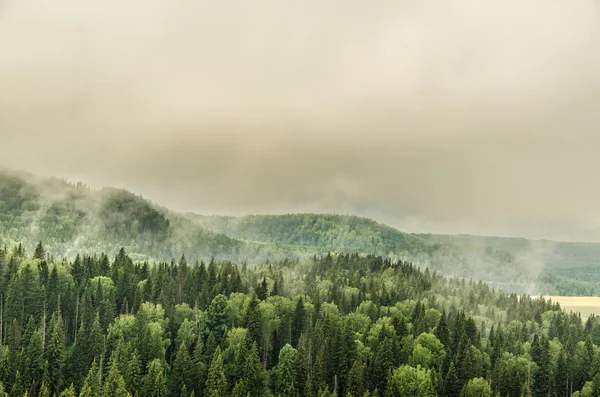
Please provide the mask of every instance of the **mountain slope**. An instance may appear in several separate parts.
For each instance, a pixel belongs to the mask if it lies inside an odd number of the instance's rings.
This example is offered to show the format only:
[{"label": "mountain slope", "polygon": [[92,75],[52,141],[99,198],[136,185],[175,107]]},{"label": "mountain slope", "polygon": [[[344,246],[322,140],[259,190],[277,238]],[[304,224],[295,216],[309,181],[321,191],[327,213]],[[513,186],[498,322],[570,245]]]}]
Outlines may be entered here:
[{"label": "mountain slope", "polygon": [[287,258],[305,258],[330,252],[371,254],[414,263],[448,275],[482,280],[507,291],[564,295],[594,295],[600,293],[600,274],[599,270],[600,244],[560,243],[512,238],[473,236],[447,236],[406,233],[362,217],[321,214],[256,215],[241,217],[204,216],[193,214],[178,214],[125,190],[108,188],[97,191],[80,184],[72,184],[53,178],[41,178],[25,173],[0,172],[0,244],[22,243],[30,253],[39,241],[43,241],[47,250],[57,257],[72,257],[77,252],[91,253],[104,252],[114,256],[122,246],[136,260],[156,259],[169,261],[185,254],[189,260],[207,260],[213,257],[220,260],[262,262]]},{"label": "mountain slope", "polygon": [[281,244],[293,244],[335,252],[360,252],[409,260],[422,266],[427,266],[448,275],[484,280],[507,291],[564,295],[600,295],[600,244],[527,240],[523,238],[459,235],[408,234],[366,218],[325,214],[256,215],[240,217],[204,216],[193,214],[187,214],[189,218],[209,230],[245,240],[274,242]]},{"label": "mountain slope", "polygon": [[242,238],[246,240],[272,242],[282,244],[310,246],[330,249],[368,253],[381,253],[386,255],[405,250],[411,250],[424,249],[430,252],[435,249],[432,244],[428,244],[418,237],[401,232],[386,225],[380,224],[372,220],[355,216],[347,216],[327,214],[252,215],[237,218],[233,217],[205,216],[189,214],[193,220],[207,229],[236,238]]},{"label": "mountain slope", "polygon": [[217,259],[263,261],[268,258],[280,259],[300,253],[305,254],[303,249],[280,247],[262,243],[250,243],[209,231],[181,216],[156,205],[141,197],[124,190],[109,188],[96,191],[81,184],[74,185],[54,178],[41,178],[25,173],[0,172],[0,244],[22,243],[29,251],[41,240],[49,251],[58,256],[71,256],[75,251],[93,253],[102,251],[114,255],[123,246],[135,259],[152,259],[169,260],[185,254],[191,259]]},{"label": "mountain slope", "polygon": [[483,247],[487,250],[497,250],[509,253],[520,263],[524,271],[530,274],[538,274],[537,281],[537,290],[551,295],[600,295],[600,244],[596,243],[574,242],[560,242],[544,240],[531,240],[523,238],[462,235],[442,235],[418,234],[420,238],[433,243],[443,244],[451,244],[466,247]]},{"label": "mountain slope", "polygon": [[366,218],[327,214],[254,215],[241,217],[203,216],[195,214],[187,214],[189,218],[208,230],[247,240],[283,244],[292,244],[329,252],[347,253],[358,252],[411,261],[420,266],[425,266],[448,275],[479,279],[488,281],[499,287],[522,292],[531,292],[536,277],[522,271],[514,256],[507,252],[477,245],[465,246],[451,242],[442,243],[406,233]]}]

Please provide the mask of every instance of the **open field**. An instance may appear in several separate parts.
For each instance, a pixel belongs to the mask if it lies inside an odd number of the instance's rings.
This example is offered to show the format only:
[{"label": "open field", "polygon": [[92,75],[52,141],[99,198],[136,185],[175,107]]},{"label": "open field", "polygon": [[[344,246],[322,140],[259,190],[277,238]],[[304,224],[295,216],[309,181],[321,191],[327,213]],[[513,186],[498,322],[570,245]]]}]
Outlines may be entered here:
[{"label": "open field", "polygon": [[590,296],[583,297],[581,296],[545,296],[546,299],[550,299],[554,302],[559,302],[562,308],[566,309],[568,311],[580,312],[583,320],[585,320],[592,314],[600,315],[600,297]]}]

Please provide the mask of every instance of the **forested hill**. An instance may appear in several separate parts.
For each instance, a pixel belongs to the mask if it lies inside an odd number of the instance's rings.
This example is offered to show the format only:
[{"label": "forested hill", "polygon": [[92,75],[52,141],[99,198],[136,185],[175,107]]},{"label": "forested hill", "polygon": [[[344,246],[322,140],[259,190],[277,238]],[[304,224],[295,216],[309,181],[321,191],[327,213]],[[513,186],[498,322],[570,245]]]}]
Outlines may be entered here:
[{"label": "forested hill", "polygon": [[572,242],[562,242],[543,240],[533,240],[522,238],[463,235],[442,235],[418,234],[417,236],[431,243],[448,244],[468,250],[479,247],[489,251],[495,251],[508,253],[532,273],[538,274],[537,283],[538,291],[553,295],[600,295],[600,243]]},{"label": "forested hill", "polygon": [[66,256],[72,258],[76,252],[90,253],[103,252],[114,256],[121,247],[125,247],[134,259],[154,259],[169,260],[185,253],[194,259],[209,259],[213,257],[219,259],[261,261],[271,258],[280,259],[300,254],[307,256],[316,252],[305,253],[302,248],[288,249],[265,244],[245,242],[206,230],[188,219],[150,202],[142,197],[120,189],[107,188],[97,191],[80,184],[75,185],[53,178],[40,178],[24,173],[0,172],[0,244],[22,243],[30,253],[39,241],[43,241],[48,250],[58,257]]},{"label": "forested hill", "polygon": [[216,261],[189,264],[183,256],[177,263],[136,263],[121,249],[113,261],[103,255],[79,255],[72,261],[52,260],[40,243],[31,257],[19,246],[0,249],[0,396],[117,397],[196,397],[335,397],[416,397],[567,396],[594,397],[600,388],[600,321],[592,315],[584,325],[578,315],[562,311],[557,303],[492,290],[487,284],[447,278],[429,270],[420,270],[411,264],[374,256],[328,255],[303,261],[287,261],[256,265]]},{"label": "forested hill", "polygon": [[600,245],[544,243],[521,239],[506,239],[471,236],[440,236],[408,234],[368,219],[352,216],[305,214],[250,216],[238,218],[175,213],[125,190],[110,188],[98,190],[52,178],[40,178],[26,173],[0,172],[0,245],[21,243],[29,253],[42,240],[48,251],[57,257],[74,258],[76,253],[106,253],[113,258],[122,246],[134,260],[171,260],[186,254],[190,260],[227,260],[260,263],[270,260],[305,258],[330,252],[380,255],[395,260],[410,261],[420,267],[427,267],[446,275],[480,279],[506,291],[568,295],[594,295],[600,292],[598,268]]},{"label": "forested hill", "polygon": [[366,218],[326,214],[255,215],[241,217],[205,216],[194,214],[185,214],[191,219],[209,230],[245,240],[274,242],[281,244],[292,244],[334,252],[361,252],[409,260],[417,264],[438,270],[444,274],[484,280],[507,291],[511,291],[557,295],[600,295],[600,244],[559,242],[518,238],[464,235],[441,235],[404,233],[398,230]]},{"label": "forested hill", "polygon": [[452,242],[443,242],[431,241],[416,235],[406,233],[363,217],[322,214],[254,215],[240,217],[208,216],[185,214],[191,219],[208,230],[245,240],[294,245],[327,252],[349,253],[358,252],[405,260],[451,275],[485,280],[522,292],[531,292],[531,287],[535,280],[535,276],[529,274],[520,267],[514,256],[504,251],[476,245],[466,247]]},{"label": "forested hill", "polygon": [[[420,266],[429,266],[447,274],[513,283],[518,274],[515,266],[506,255],[477,248],[469,251],[459,251],[451,244],[442,244],[406,234],[364,218],[315,215],[295,215],[276,217],[216,218],[189,217],[167,210],[125,190],[107,188],[97,191],[80,184],[75,185],[54,178],[40,178],[24,173],[19,174],[0,172],[0,244],[22,243],[30,253],[39,241],[43,241],[49,252],[59,257],[66,256],[73,259],[75,252],[94,253],[103,251],[113,257],[122,246],[137,260],[149,259],[170,260],[185,253],[191,260],[216,258],[238,261],[263,262],[270,259],[304,258],[329,252],[358,252],[364,254],[376,254],[395,259],[412,260]],[[526,290],[528,279],[518,284]]]},{"label": "forested hill", "polygon": [[232,237],[255,241],[266,241],[292,245],[315,246],[329,249],[386,255],[411,250],[416,252],[421,249],[435,250],[437,246],[424,244],[425,241],[415,236],[401,232],[396,229],[378,223],[372,220],[355,216],[348,216],[324,214],[253,215],[241,217],[204,216],[188,214],[194,220],[207,229],[219,233],[225,234]]}]

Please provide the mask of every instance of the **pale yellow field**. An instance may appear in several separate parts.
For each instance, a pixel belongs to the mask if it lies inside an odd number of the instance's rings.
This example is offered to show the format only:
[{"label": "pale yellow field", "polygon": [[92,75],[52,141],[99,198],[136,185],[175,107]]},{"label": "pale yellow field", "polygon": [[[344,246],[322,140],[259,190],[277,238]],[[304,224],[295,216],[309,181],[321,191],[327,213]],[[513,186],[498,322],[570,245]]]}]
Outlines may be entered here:
[{"label": "pale yellow field", "polygon": [[591,314],[600,315],[600,297],[595,297],[589,296],[585,297],[577,296],[579,297],[559,296],[543,296],[547,299],[550,299],[554,302],[559,302],[562,308],[566,309],[568,311],[580,312],[583,320],[586,320]]}]

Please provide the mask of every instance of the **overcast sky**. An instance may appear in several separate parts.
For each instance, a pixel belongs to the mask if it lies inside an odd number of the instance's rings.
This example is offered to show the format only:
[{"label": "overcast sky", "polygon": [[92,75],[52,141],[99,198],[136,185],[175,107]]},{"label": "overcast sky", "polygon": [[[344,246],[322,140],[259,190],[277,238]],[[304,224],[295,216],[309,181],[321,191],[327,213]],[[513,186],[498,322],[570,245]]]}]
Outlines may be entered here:
[{"label": "overcast sky", "polygon": [[126,187],[171,208],[209,214],[320,211],[366,215],[408,231],[496,234],[571,240],[600,241],[600,3],[596,0],[460,0],[300,1],[270,0],[102,0],[0,0],[0,165],[82,181],[98,187],[106,185]]}]

